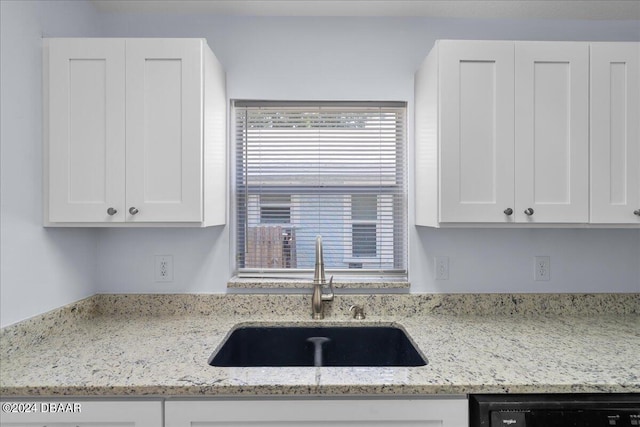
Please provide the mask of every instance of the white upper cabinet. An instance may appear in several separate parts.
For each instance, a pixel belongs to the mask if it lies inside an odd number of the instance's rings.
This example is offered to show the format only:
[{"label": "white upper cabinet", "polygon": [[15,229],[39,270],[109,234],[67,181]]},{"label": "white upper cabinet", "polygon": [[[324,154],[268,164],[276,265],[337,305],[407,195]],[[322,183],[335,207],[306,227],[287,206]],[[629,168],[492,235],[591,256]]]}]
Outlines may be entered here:
[{"label": "white upper cabinet", "polygon": [[126,57],[126,106],[127,161],[126,174],[128,182],[126,189],[127,209],[138,209],[138,213],[129,218],[136,221],[202,221],[202,146],[203,136],[202,45],[189,40],[166,40],[159,44],[156,40],[140,40],[127,40]]},{"label": "white upper cabinet", "polygon": [[474,224],[529,224],[583,225],[591,223],[610,224],[639,224],[640,204],[640,155],[638,136],[639,110],[638,43],[471,41],[438,41],[417,72],[415,80],[415,127],[416,225],[435,226]]},{"label": "white upper cabinet", "polygon": [[[45,50],[45,62],[48,53],[48,81],[45,74],[45,88],[48,92],[49,104],[44,106],[49,116],[45,123],[45,138],[49,140],[45,147],[45,167],[49,167],[49,175],[45,174],[45,189],[49,189],[49,214],[47,219],[52,222],[110,222],[123,221],[125,217],[125,173],[125,46],[122,40],[100,40],[66,39],[62,40],[50,40],[48,52]],[[118,210],[112,215],[107,214],[110,208]]]},{"label": "white upper cabinet", "polygon": [[513,101],[514,97],[514,47],[512,42],[464,42],[443,41],[439,44],[440,106],[440,137],[443,142],[440,146],[441,186],[441,204],[440,221],[445,222],[508,222],[514,217],[503,214],[503,210],[514,205],[514,147],[513,143],[514,125]]},{"label": "white upper cabinet", "polygon": [[226,101],[224,72],[203,39],[47,39],[45,43],[45,86],[49,91],[45,98],[45,156],[45,191],[45,224],[50,225],[112,226],[169,225],[205,226],[224,224],[226,216]]},{"label": "white upper cabinet", "polygon": [[640,76],[639,69],[640,43],[592,43],[590,60],[591,70],[591,103],[590,107],[591,121],[591,192],[591,223],[640,224]]},{"label": "white upper cabinet", "polygon": [[559,42],[515,42],[515,161],[516,179],[515,218],[517,222],[548,223],[588,223],[589,206],[589,167],[588,163],[589,147],[589,45],[585,43]]}]

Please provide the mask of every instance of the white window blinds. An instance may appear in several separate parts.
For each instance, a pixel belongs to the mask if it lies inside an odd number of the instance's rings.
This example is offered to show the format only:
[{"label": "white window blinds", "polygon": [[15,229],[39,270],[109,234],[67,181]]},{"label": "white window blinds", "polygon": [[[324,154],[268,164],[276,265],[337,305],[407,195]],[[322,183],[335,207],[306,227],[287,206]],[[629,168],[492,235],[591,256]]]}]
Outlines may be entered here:
[{"label": "white window blinds", "polygon": [[360,276],[406,276],[407,240],[406,139],[406,103],[340,102],[279,102],[235,101],[233,131],[235,142],[235,184],[237,272],[239,276],[270,276],[291,277],[314,270],[315,242],[316,235],[322,235],[326,271],[337,276],[352,274]]}]

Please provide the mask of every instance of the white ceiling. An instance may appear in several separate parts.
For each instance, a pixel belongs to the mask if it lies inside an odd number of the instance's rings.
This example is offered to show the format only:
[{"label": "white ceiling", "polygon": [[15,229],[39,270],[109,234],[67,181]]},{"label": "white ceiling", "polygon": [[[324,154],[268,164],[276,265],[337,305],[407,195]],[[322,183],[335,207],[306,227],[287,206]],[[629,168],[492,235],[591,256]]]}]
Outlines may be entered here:
[{"label": "white ceiling", "polygon": [[516,18],[610,20],[631,19],[640,20],[640,0],[90,0],[101,12],[138,13],[207,14],[244,16],[402,16],[425,17],[479,18]]}]

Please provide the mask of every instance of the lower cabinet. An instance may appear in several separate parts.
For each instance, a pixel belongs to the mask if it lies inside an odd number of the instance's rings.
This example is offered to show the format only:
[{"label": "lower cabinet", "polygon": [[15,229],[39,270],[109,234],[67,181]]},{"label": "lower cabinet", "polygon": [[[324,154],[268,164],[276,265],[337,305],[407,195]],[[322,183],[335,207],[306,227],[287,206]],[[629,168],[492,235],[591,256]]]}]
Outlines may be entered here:
[{"label": "lower cabinet", "polygon": [[145,427],[162,427],[162,401],[144,401],[138,400],[116,401],[64,400],[35,400],[26,398],[21,400],[2,400],[2,411],[0,415],[0,427]]},{"label": "lower cabinet", "polygon": [[209,399],[187,400],[178,399],[109,401],[103,400],[40,400],[20,399],[2,400],[2,411],[0,415],[0,427],[224,427],[270,427],[281,426],[312,427],[366,427],[370,426],[399,427],[468,427],[468,405],[466,396],[441,398],[340,398],[260,399],[256,398],[236,399]]},{"label": "lower cabinet", "polygon": [[319,427],[326,426],[339,427],[370,426],[374,425],[400,427],[408,426],[435,427],[468,427],[468,405],[466,397],[430,399],[426,398],[371,399],[353,398],[336,399],[236,400],[168,400],[165,404],[165,427],[215,427],[228,426],[239,427],[280,426],[308,426]]}]

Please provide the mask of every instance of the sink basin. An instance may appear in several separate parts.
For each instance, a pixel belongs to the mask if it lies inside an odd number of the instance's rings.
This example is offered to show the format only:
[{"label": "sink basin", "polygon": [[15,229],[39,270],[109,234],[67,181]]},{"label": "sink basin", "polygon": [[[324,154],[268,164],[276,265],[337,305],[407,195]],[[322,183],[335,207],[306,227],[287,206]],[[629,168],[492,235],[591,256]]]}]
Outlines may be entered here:
[{"label": "sink basin", "polygon": [[[222,345],[209,359],[209,364],[213,366],[230,367],[260,367],[311,366],[315,363],[319,366],[424,366],[427,362],[419,353],[405,332],[401,328],[386,326],[331,327],[289,327],[268,326],[264,327],[241,327],[234,330]],[[329,338],[327,340],[317,340],[319,345],[307,340],[313,337]],[[316,346],[320,346],[321,360],[319,364],[316,354]]]}]

